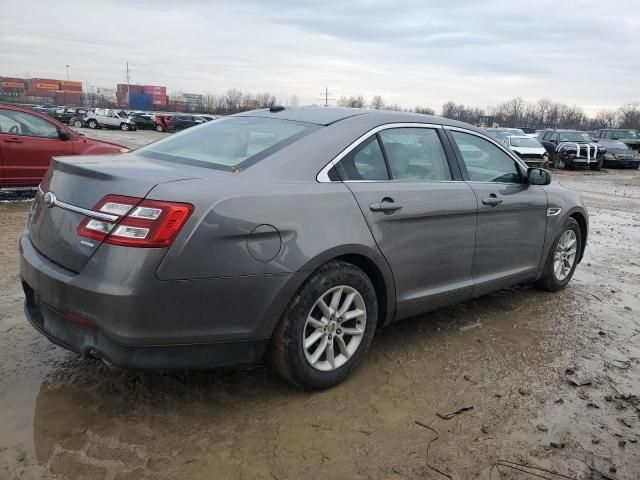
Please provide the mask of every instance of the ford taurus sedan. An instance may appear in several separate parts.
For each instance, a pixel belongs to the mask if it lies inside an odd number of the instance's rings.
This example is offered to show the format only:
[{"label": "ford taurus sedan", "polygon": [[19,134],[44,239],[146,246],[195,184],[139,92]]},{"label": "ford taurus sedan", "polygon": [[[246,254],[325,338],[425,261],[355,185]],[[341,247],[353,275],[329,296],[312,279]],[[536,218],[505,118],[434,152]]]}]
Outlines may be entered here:
[{"label": "ford taurus sedan", "polygon": [[303,388],[322,389],[344,380],[362,361],[378,327],[518,283],[531,282],[551,292],[566,287],[582,257],[587,240],[588,216],[579,195],[552,181],[548,170],[529,168],[500,143],[469,124],[424,115],[337,108],[271,108],[211,121],[122,156],[56,158],[41,184],[20,243],[26,316],[36,329],[60,346],[119,367],[162,369],[210,367],[267,360],[284,377]]}]

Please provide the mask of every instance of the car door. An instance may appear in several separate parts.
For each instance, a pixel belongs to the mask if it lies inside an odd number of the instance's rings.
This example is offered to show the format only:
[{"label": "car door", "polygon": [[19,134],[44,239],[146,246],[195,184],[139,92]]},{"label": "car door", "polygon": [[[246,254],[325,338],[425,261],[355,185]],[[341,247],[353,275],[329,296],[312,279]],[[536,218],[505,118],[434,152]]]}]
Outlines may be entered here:
[{"label": "car door", "polygon": [[547,217],[547,198],[543,186],[529,185],[522,171],[527,167],[522,166],[498,144],[477,133],[454,128],[446,128],[459,158],[463,175],[476,195],[478,206],[476,244],[472,272],[475,286],[473,294],[481,294],[536,275],[540,267],[545,237]]},{"label": "car door", "polygon": [[392,269],[395,282],[398,313],[397,319],[425,311],[438,305],[438,300],[447,299],[456,301],[470,296],[472,285],[471,269],[475,244],[476,216],[477,202],[472,189],[463,181],[449,146],[443,147],[441,127],[418,124],[397,124],[393,126],[382,126],[340,159],[336,169],[339,176],[353,193],[378,246]]},{"label": "car door", "polygon": [[52,155],[73,155],[73,142],[60,139],[58,127],[40,116],[20,111],[0,108],[0,147],[2,151],[3,169],[3,184],[8,185],[23,186],[38,185],[49,166]]}]

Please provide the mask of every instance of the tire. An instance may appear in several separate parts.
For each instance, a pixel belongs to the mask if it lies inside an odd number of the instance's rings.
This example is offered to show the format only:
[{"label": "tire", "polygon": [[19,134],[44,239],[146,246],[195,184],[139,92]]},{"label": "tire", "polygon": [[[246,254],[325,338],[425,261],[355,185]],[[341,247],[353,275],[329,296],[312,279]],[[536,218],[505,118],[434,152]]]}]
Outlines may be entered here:
[{"label": "tire", "polygon": [[78,120],[77,119],[74,123],[74,127],[79,128],[81,128],[83,126],[82,121]]},{"label": "tire", "polygon": [[553,155],[553,168],[556,169],[562,169],[566,168],[566,163],[562,160],[558,154]]},{"label": "tire", "polygon": [[93,129],[97,129],[98,128],[98,124],[96,120],[94,119],[90,119],[87,124],[89,128]]},{"label": "tire", "polygon": [[604,160],[603,158],[599,158],[596,164],[593,164],[589,165],[589,168],[593,171],[599,171],[601,170],[603,166]]},{"label": "tire", "polygon": [[128,131],[130,130],[130,126],[126,122],[122,122],[120,125],[120,129],[123,131]]},{"label": "tire", "polygon": [[[560,233],[554,242],[549,252],[544,266],[542,275],[535,285],[538,288],[553,292],[563,289],[570,281],[575,271],[582,247],[581,231],[579,225],[576,220],[570,217],[565,223]],[[565,276],[557,275],[555,268],[556,253],[563,247],[558,248],[560,241],[564,239],[565,235],[572,239],[571,231],[575,237],[575,252],[570,269]]]},{"label": "tire", "polygon": [[165,131],[164,127],[163,127],[160,125],[156,125],[155,130],[159,132],[163,132]]},{"label": "tire", "polygon": [[[288,305],[273,335],[269,352],[269,362],[276,372],[293,384],[308,390],[320,390],[334,386],[345,380],[360,364],[373,339],[378,318],[378,303],[374,287],[368,276],[358,267],[342,261],[331,261],[320,268],[310,276]],[[325,299],[325,313],[340,311],[354,292],[350,306],[344,316],[353,316],[364,309],[364,314],[342,321],[340,317],[331,316],[327,319],[318,304]],[[310,341],[315,334],[315,339],[305,351],[304,340]],[[337,308],[332,300],[339,291]],[[335,352],[331,363],[329,352]],[[347,331],[359,333],[350,336]],[[317,354],[317,361],[312,363]]]}]

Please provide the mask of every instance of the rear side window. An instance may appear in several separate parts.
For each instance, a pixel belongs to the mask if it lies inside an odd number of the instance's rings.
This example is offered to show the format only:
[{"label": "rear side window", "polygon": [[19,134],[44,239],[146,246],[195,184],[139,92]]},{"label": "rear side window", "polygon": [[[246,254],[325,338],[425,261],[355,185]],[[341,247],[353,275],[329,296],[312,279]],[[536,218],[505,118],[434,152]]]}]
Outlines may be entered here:
[{"label": "rear side window", "polygon": [[340,177],[345,180],[362,180],[377,181],[389,179],[383,153],[375,135],[374,135],[343,158],[338,165],[338,169]]},{"label": "rear side window", "polygon": [[435,130],[424,128],[398,128],[385,130],[379,133],[387,157],[392,180],[420,180],[443,181],[452,180],[451,174],[441,142]]},{"label": "rear side window", "polygon": [[137,150],[137,153],[147,157],[168,161],[230,171],[247,167],[321,127],[317,125],[291,121],[256,117],[233,117],[205,123],[200,127],[186,130],[173,136]]}]

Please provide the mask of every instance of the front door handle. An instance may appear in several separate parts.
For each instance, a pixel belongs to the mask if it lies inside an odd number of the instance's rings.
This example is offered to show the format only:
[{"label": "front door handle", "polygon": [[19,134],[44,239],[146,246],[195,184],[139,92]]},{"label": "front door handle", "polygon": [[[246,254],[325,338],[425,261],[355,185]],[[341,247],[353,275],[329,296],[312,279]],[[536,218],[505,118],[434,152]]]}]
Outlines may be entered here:
[{"label": "front door handle", "polygon": [[15,137],[13,138],[8,138],[4,139],[4,142],[9,143],[23,143],[23,141],[19,138],[15,138]]},{"label": "front door handle", "polygon": [[488,197],[482,198],[482,202],[484,205],[488,205],[494,207],[502,203],[503,201],[502,199],[498,198],[495,194],[492,194]]},{"label": "front door handle", "polygon": [[391,198],[385,197],[382,201],[378,203],[374,203],[370,204],[370,210],[374,212],[383,212],[386,214],[391,214],[396,211],[401,209],[402,205],[397,204]]}]

